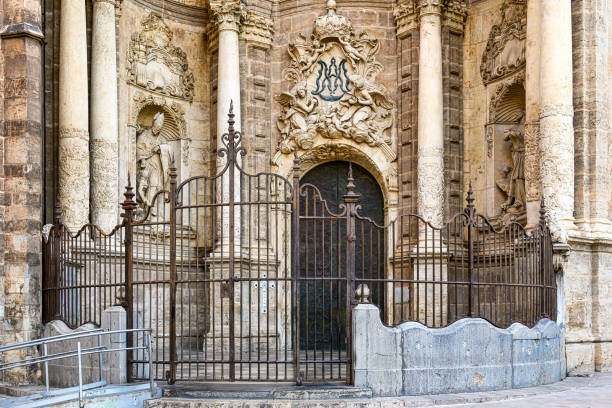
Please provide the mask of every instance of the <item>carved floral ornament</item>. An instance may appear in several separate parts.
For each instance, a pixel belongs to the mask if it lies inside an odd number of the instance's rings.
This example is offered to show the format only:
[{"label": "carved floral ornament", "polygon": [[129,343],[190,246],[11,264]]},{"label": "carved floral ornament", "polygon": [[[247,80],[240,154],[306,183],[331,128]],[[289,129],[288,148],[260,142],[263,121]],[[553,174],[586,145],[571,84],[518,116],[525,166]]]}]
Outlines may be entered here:
[{"label": "carved floral ornament", "polygon": [[186,53],[181,49],[172,45],[173,34],[160,15],[151,12],[141,23],[141,31],[133,33],[130,42],[127,59],[128,83],[161,94],[192,101],[194,90],[194,77],[188,66]]},{"label": "carved floral ornament", "polygon": [[367,33],[356,35],[349,19],[336,13],[336,1],[328,0],[327,13],[315,20],[313,32],[309,40],[302,34],[287,48],[292,62],[283,72],[284,79],[294,84],[290,90],[274,98],[282,107],[277,123],[281,136],[279,149],[282,154],[288,154],[297,149],[308,150],[314,146],[316,137],[328,139],[348,139],[382,149],[390,160],[396,158],[391,148],[391,129],[393,122],[394,105],[387,95],[385,88],[374,81],[383,67],[374,57],[380,46],[378,40],[369,37]]},{"label": "carved floral ornament", "polygon": [[520,69],[525,63],[525,54],[526,20],[527,16],[526,5],[526,0],[505,0],[501,8],[501,19],[500,23],[493,26],[489,34],[489,38],[484,52],[482,58],[480,70],[484,84],[487,84],[496,79],[507,75]]},{"label": "carved floral ornament", "polygon": [[408,0],[395,5],[393,13],[396,23],[398,36],[402,37],[402,34],[417,28],[417,23],[420,16],[427,14],[441,14],[444,25],[452,28],[456,31],[462,32],[467,14],[467,0]]}]

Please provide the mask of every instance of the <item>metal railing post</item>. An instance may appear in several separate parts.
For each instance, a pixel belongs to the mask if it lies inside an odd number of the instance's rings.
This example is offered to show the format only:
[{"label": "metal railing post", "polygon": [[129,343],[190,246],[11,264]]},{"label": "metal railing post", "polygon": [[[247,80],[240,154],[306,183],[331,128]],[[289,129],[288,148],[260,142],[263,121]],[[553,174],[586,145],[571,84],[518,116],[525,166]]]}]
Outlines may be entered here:
[{"label": "metal railing post", "polygon": [[[45,358],[44,368],[45,370],[45,381],[46,391],[49,392],[50,388],[49,382],[49,378],[48,361],[47,362]],[[47,343],[43,343],[43,356],[46,358],[48,355],[48,348]]]},{"label": "metal railing post", "polygon": [[103,379],[103,359],[102,354],[103,356],[102,349],[102,334],[98,335],[98,346],[100,349],[98,354],[99,358],[99,380],[102,381]]},{"label": "metal railing post", "polygon": [[474,244],[473,227],[475,222],[475,214],[474,199],[471,182],[470,183],[466,201],[467,201],[467,205],[465,209],[465,213],[468,218],[467,222],[468,232],[468,268],[469,282],[468,305],[468,316],[474,317],[473,307],[474,289]]}]

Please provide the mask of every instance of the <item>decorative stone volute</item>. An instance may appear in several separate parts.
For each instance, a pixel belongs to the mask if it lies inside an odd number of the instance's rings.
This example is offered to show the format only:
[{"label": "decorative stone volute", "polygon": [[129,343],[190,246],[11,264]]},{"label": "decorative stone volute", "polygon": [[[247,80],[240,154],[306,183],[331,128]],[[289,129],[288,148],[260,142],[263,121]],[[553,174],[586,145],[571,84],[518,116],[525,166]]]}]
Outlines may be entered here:
[{"label": "decorative stone volute", "polygon": [[466,0],[411,0],[397,4],[394,8],[393,14],[396,24],[398,37],[402,38],[405,34],[417,28],[419,17],[428,14],[441,14],[443,19],[442,24],[450,28],[456,32],[463,32],[467,13],[467,4]]},{"label": "decorative stone volute", "polygon": [[211,21],[215,29],[219,31],[226,30],[230,30],[239,31],[242,23],[247,17],[247,10],[241,0],[219,0],[215,1],[211,1],[210,11],[211,9]]}]

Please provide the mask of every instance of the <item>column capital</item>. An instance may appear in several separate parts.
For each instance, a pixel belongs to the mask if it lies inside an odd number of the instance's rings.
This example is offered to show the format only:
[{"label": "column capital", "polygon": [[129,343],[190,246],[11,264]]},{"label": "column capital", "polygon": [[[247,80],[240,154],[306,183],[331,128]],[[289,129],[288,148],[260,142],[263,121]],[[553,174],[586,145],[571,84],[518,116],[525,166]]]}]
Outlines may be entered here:
[{"label": "column capital", "polygon": [[249,42],[256,42],[269,47],[271,46],[274,33],[274,23],[273,18],[248,10],[242,22],[241,38]]},{"label": "column capital", "polygon": [[444,3],[444,0],[415,0],[415,7],[418,11],[419,18],[428,15],[436,15],[441,16]]},{"label": "column capital", "polygon": [[211,1],[211,24],[212,22],[211,30],[221,31],[228,30],[236,31],[238,32],[242,23],[247,17],[247,10],[241,0],[218,0],[216,1]]}]

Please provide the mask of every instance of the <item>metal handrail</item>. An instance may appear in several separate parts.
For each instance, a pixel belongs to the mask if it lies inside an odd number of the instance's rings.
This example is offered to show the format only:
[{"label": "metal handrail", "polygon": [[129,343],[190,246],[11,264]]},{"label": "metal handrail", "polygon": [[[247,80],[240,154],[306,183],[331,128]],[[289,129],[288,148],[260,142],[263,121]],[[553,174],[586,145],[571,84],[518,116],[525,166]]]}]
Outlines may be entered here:
[{"label": "metal handrail", "polygon": [[[0,348],[0,354],[7,351],[30,348],[43,345],[43,356],[39,356],[16,361],[0,363],[0,372],[20,367],[44,363],[45,375],[45,380],[46,392],[50,391],[48,368],[48,362],[74,357],[77,357],[78,363],[78,381],[79,404],[80,406],[83,398],[83,390],[82,357],[85,355],[98,354],[98,361],[100,382],[95,384],[104,385],[103,376],[103,369],[102,354],[105,353],[140,350],[146,350],[148,355],[149,373],[149,383],[151,395],[155,395],[155,388],[152,359],[152,344],[154,340],[152,334],[152,328],[143,328],[116,330],[105,330],[100,328],[81,332],[59,335],[6,346]],[[109,348],[101,344],[103,336],[133,333],[136,332],[141,332],[146,334],[144,346]],[[54,343],[69,340],[77,340],[77,349],[52,354],[48,354],[48,344]],[[98,336],[98,345],[93,347],[82,349],[80,339]]]}]

